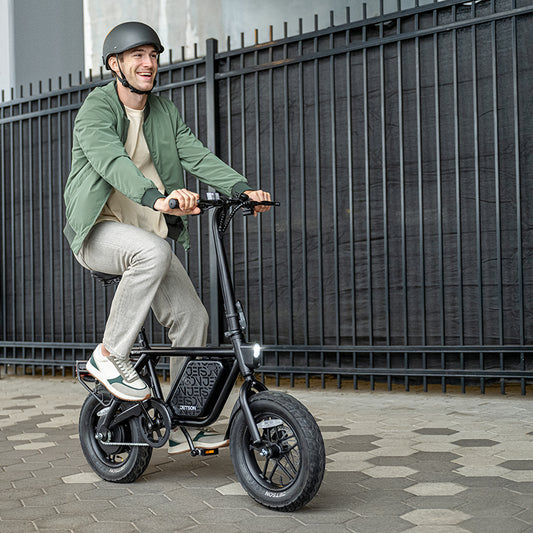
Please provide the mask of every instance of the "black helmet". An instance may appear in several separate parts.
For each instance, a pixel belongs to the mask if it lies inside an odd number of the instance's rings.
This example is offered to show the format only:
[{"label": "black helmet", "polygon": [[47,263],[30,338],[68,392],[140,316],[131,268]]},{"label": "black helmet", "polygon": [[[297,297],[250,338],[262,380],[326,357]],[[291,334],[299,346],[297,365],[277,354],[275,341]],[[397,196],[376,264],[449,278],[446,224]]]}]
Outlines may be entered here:
[{"label": "black helmet", "polygon": [[109,32],[104,41],[102,59],[106,69],[110,70],[108,62],[109,56],[123,52],[142,45],[151,44],[157,49],[158,53],[162,53],[164,49],[156,32],[149,26],[140,22],[127,22],[118,25]]}]

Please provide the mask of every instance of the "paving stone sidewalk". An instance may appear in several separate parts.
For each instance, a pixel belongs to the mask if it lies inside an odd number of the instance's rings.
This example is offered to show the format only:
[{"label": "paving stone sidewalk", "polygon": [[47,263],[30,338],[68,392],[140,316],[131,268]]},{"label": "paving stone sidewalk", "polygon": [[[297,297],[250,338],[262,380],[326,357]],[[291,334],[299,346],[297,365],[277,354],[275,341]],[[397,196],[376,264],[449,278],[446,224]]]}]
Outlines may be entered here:
[{"label": "paving stone sidewalk", "polygon": [[101,481],[91,470],[81,452],[77,432],[78,412],[86,393],[72,378],[6,377],[0,380],[0,533],[35,532],[182,532],[319,532],[392,533],[402,531],[428,533],[507,533],[533,531],[533,399],[516,395],[489,395],[289,389],[318,419],[326,445],[327,459],[325,479],[317,496],[305,509],[289,514],[272,512],[254,503],[237,483],[227,448],[215,457],[168,456],[165,449],[155,450],[150,467],[138,481],[124,486]]}]

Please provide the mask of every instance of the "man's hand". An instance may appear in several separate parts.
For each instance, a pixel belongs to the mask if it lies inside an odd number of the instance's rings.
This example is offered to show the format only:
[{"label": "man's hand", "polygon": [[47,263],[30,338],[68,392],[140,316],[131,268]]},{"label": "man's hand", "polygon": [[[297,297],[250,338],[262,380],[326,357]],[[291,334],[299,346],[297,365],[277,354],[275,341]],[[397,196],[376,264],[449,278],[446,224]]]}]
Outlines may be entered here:
[{"label": "man's hand", "polygon": [[[183,189],[173,191],[165,198],[159,198],[154,204],[154,209],[163,213],[179,216],[200,214],[201,211],[197,204],[199,198],[199,194]],[[170,198],[178,200],[179,208],[175,209],[171,209],[169,205]]]},{"label": "man's hand", "polygon": [[[251,200],[259,202],[264,201],[271,201],[270,193],[260,190],[253,191],[249,190],[244,192]],[[266,212],[270,210],[272,206],[256,206],[255,209],[254,216],[257,216],[258,213]]]}]

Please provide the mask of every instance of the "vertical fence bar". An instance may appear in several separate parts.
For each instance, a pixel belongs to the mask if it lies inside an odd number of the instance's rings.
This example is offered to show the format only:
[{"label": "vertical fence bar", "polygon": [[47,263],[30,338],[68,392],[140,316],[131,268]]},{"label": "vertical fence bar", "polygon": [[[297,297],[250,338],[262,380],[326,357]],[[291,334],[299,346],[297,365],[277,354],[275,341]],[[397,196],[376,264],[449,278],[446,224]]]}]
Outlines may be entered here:
[{"label": "vertical fence bar", "polygon": [[[207,146],[214,154],[218,153],[217,148],[218,136],[216,116],[216,107],[217,103],[216,96],[215,62],[218,45],[218,41],[214,39],[207,39],[206,44],[206,66],[205,70],[206,90],[206,111],[207,133]],[[220,316],[219,309],[220,305],[216,253],[213,238],[210,232],[209,247],[209,270],[210,292],[210,316],[211,342],[213,346],[219,346],[222,339],[222,333],[220,325]],[[209,215],[209,222],[210,228],[213,214],[212,211]]]},{"label": "vertical fence bar", "polygon": [[[304,78],[304,67],[302,61],[298,65],[298,106],[299,114],[298,118],[299,128],[299,133],[298,137],[300,174],[299,178],[300,198],[300,214],[302,222],[302,248],[301,261],[303,300],[302,304],[304,309],[302,331],[304,344],[309,345],[309,324],[308,311],[309,307],[308,290],[309,285],[308,272],[308,238],[305,223],[307,219],[306,184],[306,156],[305,129],[305,101]],[[298,43],[298,55],[300,58],[303,54],[303,46],[301,38]],[[306,352],[304,366],[309,367],[309,352]],[[306,386],[309,387],[309,374],[305,373]],[[302,33],[301,20],[300,18],[300,33]],[[293,339],[293,335],[291,330],[291,339]]]},{"label": "vertical fence bar", "polygon": [[[32,201],[29,209],[26,207],[25,211],[29,211],[28,215],[29,223],[29,246],[30,250],[29,257],[30,279],[30,292],[32,300],[31,311],[30,339],[33,344],[36,340],[35,330],[36,316],[36,307],[34,303],[35,295],[35,278],[34,237],[34,217],[33,200],[34,195],[30,193],[30,197]],[[34,119],[29,118],[28,121],[28,151],[27,156],[28,180],[30,184],[33,183],[33,156],[34,152],[33,147],[33,127]],[[35,347],[31,348],[31,358],[35,361]],[[29,110],[31,113],[31,101]],[[30,86],[30,93],[33,91]]]},{"label": "vertical fence bar", "polygon": [[[407,243],[406,220],[406,194],[405,171],[404,148],[404,129],[403,125],[404,117],[403,94],[404,94],[403,73],[403,52],[402,41],[398,40],[397,44],[398,98],[398,139],[399,161],[400,199],[401,241],[402,302],[403,320],[403,343],[408,346],[409,337],[408,330],[408,291],[407,268]],[[409,355],[406,351],[404,354],[404,369],[409,369]],[[404,381],[405,391],[409,391],[409,377],[405,374]],[[397,18],[397,35],[401,35],[401,17]]]},{"label": "vertical fence bar", "polygon": [[[12,283],[12,292],[11,315],[13,339],[18,341],[17,326],[16,290],[18,274],[16,267],[15,238],[16,240],[15,227],[15,222],[16,218],[15,213],[15,179],[14,156],[14,150],[11,148],[9,157],[10,171],[10,206],[8,211],[11,217],[10,229],[11,229],[10,247],[11,255],[11,263],[10,267],[13,274]],[[9,139],[10,137],[11,146],[13,146],[14,129],[14,122],[10,122],[9,128],[10,132]],[[10,115],[13,115],[14,109],[12,105]],[[13,349],[13,353],[16,354],[16,349]],[[17,367],[15,363],[15,374]]]},{"label": "vertical fence bar", "polygon": [[[80,278],[81,286],[80,303],[82,310],[82,319],[81,324],[85,324],[88,322],[87,317],[87,304],[86,291],[88,287],[85,282],[86,278],[85,273],[85,269],[83,269]],[[72,134],[74,122],[74,118],[71,113],[69,121],[70,127],[70,146],[72,146]],[[82,326],[81,331],[81,335],[82,343],[86,344],[88,340],[87,337],[86,328]],[[82,96],[82,91],[78,89],[77,94],[77,102],[81,104]],[[85,352],[84,350],[82,357],[84,360],[86,357]],[[73,332],[73,340],[76,338]],[[81,72],[79,77],[81,78]],[[80,80],[80,86],[81,84],[81,79]],[[94,310],[92,314],[94,315]]]},{"label": "vertical fence bar", "polygon": [[[75,266],[73,254],[67,246],[65,253],[68,255],[68,264],[70,299],[71,312],[70,323],[70,336],[73,343],[76,336],[76,304],[78,300],[76,297],[75,272]],[[67,131],[66,135],[67,139],[67,146],[70,150],[72,146],[72,109],[70,109],[66,112],[67,126]],[[69,92],[68,99],[69,109],[73,103],[74,91]],[[82,304],[80,314],[83,318],[81,323],[85,323],[85,308]],[[80,281],[82,288],[80,296],[80,300],[84,299],[83,281],[83,277],[81,277]],[[74,355],[77,353],[73,349],[72,351],[74,361],[75,359]],[[69,87],[73,87],[71,81],[69,81]],[[61,180],[62,185],[63,187],[63,180]]]},{"label": "vertical fence bar", "polygon": [[[234,229],[232,225],[229,232],[228,245],[229,256],[228,260],[230,264],[229,267],[233,279],[235,275],[234,252]],[[229,119],[228,126],[228,139],[231,139],[232,134],[233,108],[231,101],[231,92],[228,92],[228,115]],[[233,143],[228,144],[228,150],[232,155],[231,161],[233,161]],[[231,71],[231,55],[228,58],[228,70]],[[231,91],[231,77],[228,77],[228,91]],[[238,56],[239,64],[242,58],[242,53]],[[239,89],[236,92],[237,96],[239,93]],[[239,87],[240,89],[240,78],[239,80]],[[245,174],[243,169],[243,174]]]},{"label": "vertical fence bar", "polygon": [[[424,184],[422,143],[423,145],[422,132],[421,87],[420,45],[420,38],[415,36],[415,71],[416,93],[417,163],[418,201],[418,219],[419,241],[419,256],[420,286],[420,301],[421,335],[422,346],[427,344],[426,304],[425,254],[424,235],[425,228],[424,219]],[[427,369],[427,352],[422,352],[422,368]],[[415,14],[415,29],[419,30],[419,15]],[[424,391],[427,391],[428,382],[425,374],[423,380]]]},{"label": "vertical fence bar", "polygon": [[[387,168],[386,124],[385,69],[384,44],[379,47],[380,96],[381,136],[381,165],[383,229],[383,259],[384,281],[384,315],[385,337],[387,346],[391,344],[390,325],[390,295],[389,250],[389,235],[388,226],[389,222],[388,203]],[[386,354],[386,364],[387,368],[391,368],[391,355],[388,351]],[[388,391],[392,389],[392,380],[391,376],[387,376]],[[381,40],[384,36],[383,29],[383,24],[380,24],[379,30]]]},{"label": "vertical fence bar", "polygon": [[[273,69],[268,70],[268,118],[269,122],[268,139],[269,182],[269,189],[274,197],[276,196],[275,179],[276,175],[275,168],[275,145],[274,122],[274,92]],[[276,209],[272,209],[270,216],[270,230],[272,238],[271,242],[272,272],[272,276],[274,281],[271,295],[274,309],[278,310],[278,272],[277,265],[276,234]],[[277,311],[271,322],[273,326],[273,330],[271,336],[274,344],[279,344],[279,316]],[[269,47],[269,61],[273,62],[273,47]],[[286,197],[285,201],[289,201]]]},{"label": "vertical fence bar", "polygon": [[[20,212],[20,231],[19,244],[18,248],[20,251],[21,260],[17,262],[20,272],[20,291],[19,296],[21,305],[20,330],[21,340],[26,339],[26,322],[25,311],[26,307],[25,303],[25,272],[26,274],[25,263],[26,246],[25,239],[25,217],[21,215],[25,212],[24,205],[24,194],[25,190],[24,177],[24,120],[18,121],[18,184],[18,200]],[[22,100],[18,106],[20,116],[24,114]],[[27,350],[23,346],[22,351],[22,356],[25,361],[26,359]],[[12,251],[13,255],[16,255],[17,247],[13,246]],[[14,296],[17,299],[17,288],[15,285]],[[25,373],[25,366],[23,366],[23,372]],[[17,320],[16,314],[15,319]]]},{"label": "vertical fence bar", "polygon": [[[445,292],[444,285],[443,230],[442,187],[441,156],[440,119],[440,91],[439,62],[439,35],[434,33],[433,42],[434,90],[435,122],[435,150],[436,170],[437,212],[438,234],[438,254],[439,296],[440,326],[440,343],[444,346],[446,337],[445,330]],[[441,354],[441,369],[445,371],[446,365],[446,359],[443,351]],[[442,392],[446,392],[446,378],[444,375],[441,379]],[[437,26],[437,11],[436,8],[433,12],[434,25]]]},{"label": "vertical fence bar", "polygon": [[[180,113],[183,120],[185,121],[187,120],[186,111],[186,86],[183,84],[180,89],[180,100],[181,106]],[[189,254],[185,254],[184,263],[185,268],[189,273],[190,269],[190,259]],[[185,80],[185,68],[180,68],[181,80],[183,83]],[[183,61],[185,57],[185,51],[183,46],[181,51],[182,57]]]},{"label": "vertical fence bar", "polygon": [[[463,269],[462,246],[462,222],[461,197],[460,145],[459,124],[459,92],[458,69],[458,43],[457,30],[452,30],[452,58],[453,80],[453,118],[454,154],[455,188],[456,226],[457,275],[458,324],[459,324],[458,338],[460,346],[464,344],[464,313],[463,290]],[[459,353],[460,363],[460,369],[464,371],[465,365],[465,357],[463,352]],[[465,393],[465,378],[461,376],[460,380],[462,393]],[[456,20],[456,6],[453,6],[453,19]]]},{"label": "vertical fence bar", "polygon": [[[65,311],[66,305],[65,287],[64,250],[64,241],[61,232],[55,227],[54,231],[58,236],[59,261],[60,289],[60,303],[61,325],[61,342],[65,344],[66,323],[67,319]],[[61,197],[62,187],[63,165],[63,148],[62,144],[63,136],[61,104],[61,95],[58,95],[58,110],[56,115],[57,119],[57,156],[57,171],[54,175],[58,178],[59,184],[59,194]],[[63,220],[63,202],[60,201],[57,211],[59,215],[57,218],[60,224]],[[65,362],[65,348],[61,349],[61,360]],[[63,363],[62,368],[62,375],[65,376],[65,367]],[[60,82],[61,87],[61,77]]]},{"label": "vertical fence bar", "polygon": [[[254,72],[254,106],[255,128],[255,168],[257,179],[256,189],[262,189],[261,178],[261,127],[260,129],[261,119],[259,81],[259,72]],[[255,231],[257,235],[258,257],[258,299],[259,309],[264,309],[263,278],[263,264],[262,229],[262,217],[260,216],[254,220],[255,227]],[[264,343],[264,323],[265,319],[262,312],[259,318],[259,340],[261,344]],[[258,63],[258,57],[256,51],[256,63]]]},{"label": "vertical fence bar", "polygon": [[[47,98],[48,110],[46,125],[47,123],[46,136],[48,145],[47,148],[47,159],[46,176],[48,192],[48,233],[51,246],[48,250],[49,279],[49,291],[48,300],[50,303],[50,323],[51,341],[55,343],[56,337],[55,333],[56,315],[55,302],[54,257],[52,251],[54,247],[53,208],[52,200],[54,191],[52,177],[53,173],[52,128],[52,120],[50,112],[52,105],[52,100],[50,96]],[[55,350],[52,349],[51,357],[52,363],[52,368],[55,369],[53,362],[55,358]],[[54,369],[51,374],[55,375]],[[43,375],[44,373],[44,362],[43,364]],[[51,84],[51,79],[48,83]]]},{"label": "vertical fence bar", "polygon": [[[288,304],[289,326],[289,343],[291,346],[294,342],[294,306],[293,255],[292,213],[291,196],[291,181],[290,148],[289,85],[288,68],[284,66],[282,71],[283,89],[283,173],[286,178],[284,195],[286,204],[287,236],[286,246],[287,268],[287,282],[290,296]],[[294,366],[294,352],[288,352],[290,366]],[[288,50],[286,44],[283,47],[283,54],[284,58],[288,58]],[[291,372],[290,379],[291,386],[294,386],[294,374]]]},{"label": "vertical fence bar", "polygon": [[[38,194],[38,204],[39,242],[39,269],[40,291],[40,323],[41,339],[43,343],[46,342],[46,329],[45,315],[46,317],[45,304],[44,283],[45,277],[44,270],[45,266],[44,255],[44,223],[43,194]],[[40,95],[38,102],[38,113],[39,111],[38,124],[38,178],[37,182],[39,191],[43,190],[44,181],[43,178],[43,170],[44,166],[43,159],[43,122],[41,112],[43,105],[43,99]],[[41,348],[41,358],[44,358],[44,352]],[[40,83],[39,92],[41,96],[42,86]]]},{"label": "vertical fence bar", "polygon": [[[496,251],[497,273],[498,297],[498,328],[499,344],[503,345],[504,341],[503,292],[501,225],[500,173],[499,156],[499,126],[498,107],[497,70],[496,24],[496,22],[492,20],[491,27],[492,76],[493,113],[494,173],[495,203],[496,235]],[[500,352],[500,370],[504,371],[504,354]],[[505,394],[505,383],[502,377],[500,380],[501,393]],[[492,0],[493,12],[495,7],[494,0]]]},{"label": "vertical fence bar", "polygon": [[[335,56],[331,55],[329,62],[330,85],[329,83],[330,101],[331,144],[331,178],[332,190],[331,194],[332,200],[332,211],[331,216],[333,224],[333,265],[335,294],[334,298],[335,334],[335,341],[338,346],[340,343],[340,288],[339,279],[340,275],[339,258],[339,246],[338,248],[339,236],[338,221],[337,166],[336,150],[337,144],[336,127],[336,99],[335,82],[336,78],[335,67]],[[340,352],[336,352],[336,365],[339,369],[341,365],[341,359]],[[334,37],[332,32],[330,35],[330,48],[334,49]],[[337,375],[337,387],[341,388],[341,374]]]},{"label": "vertical fence bar", "polygon": [[[476,237],[477,279],[478,324],[478,331],[479,345],[483,344],[484,333],[483,318],[484,320],[483,303],[483,289],[482,285],[483,277],[482,247],[481,236],[481,186],[480,165],[479,142],[478,90],[477,46],[477,27],[473,25],[471,31],[472,74],[472,92],[474,140],[474,170],[475,192]],[[479,369],[484,370],[484,356],[482,351],[479,355]],[[481,392],[485,393],[485,382],[483,377],[480,377]],[[472,18],[475,18],[475,3],[472,3]]]},{"label": "vertical fence bar", "polygon": [[[350,219],[349,228],[349,248],[351,261],[350,266],[351,302],[351,336],[353,345],[357,345],[356,304],[356,273],[355,246],[356,230],[355,223],[354,180],[353,157],[353,131],[352,108],[352,55],[349,50],[346,54],[345,64],[346,68],[346,86],[347,102],[346,125],[347,161],[348,193],[348,206]],[[347,30],[345,36],[345,43],[348,47],[351,41],[350,36],[350,30]],[[354,371],[352,378],[354,390],[357,388],[357,376]],[[356,364],[355,351],[352,357],[352,365],[355,370]],[[350,18],[350,12],[348,6],[346,10],[347,22]]]},{"label": "vertical fence bar", "polygon": [[[5,274],[7,270],[6,248],[7,246],[7,228],[4,220],[1,226],[1,263],[3,276],[1,276],[2,294],[2,336],[7,339],[8,335],[7,310],[7,277]],[[0,163],[0,177],[1,181],[0,186],[0,208],[3,214],[7,212],[6,184],[5,161],[6,146],[5,133],[5,126],[2,122],[0,125],[0,152],[1,156]],[[0,119],[5,118],[7,107],[1,107]],[[8,348],[4,346],[2,352],[4,358],[7,358]],[[4,91],[2,91],[2,102],[4,99]]]},{"label": "vertical fence bar", "polygon": [[[317,308],[320,309],[318,334],[320,343],[324,344],[324,307],[323,309],[324,297],[322,255],[323,251],[322,230],[321,186],[322,176],[321,167],[320,130],[321,126],[320,117],[320,84],[319,59],[314,59],[314,100],[315,122],[315,159],[316,181],[315,185],[316,201],[317,233],[317,253],[318,259],[317,263],[319,284],[318,291],[318,303]],[[314,37],[314,53],[319,51],[318,37]],[[320,356],[321,367],[325,367],[325,354],[321,351]],[[325,374],[321,373],[322,388],[325,384]],[[316,17],[315,19],[315,28],[316,26]]]},{"label": "vertical fence bar", "polygon": [[[232,148],[233,144],[232,137],[233,115],[232,108],[232,93],[231,82],[232,78],[228,75],[227,80],[227,93],[226,110],[228,118],[227,129],[228,140],[227,144],[228,156],[228,164],[233,167],[233,152]],[[233,279],[234,273],[233,266],[233,259],[234,255],[233,250],[233,228],[232,226],[229,233],[228,246],[229,251],[228,256],[229,266]],[[227,61],[227,70],[231,71],[232,56],[228,56]],[[229,36],[228,38],[228,50],[229,48]]]},{"label": "vertical fence bar", "polygon": [[[373,308],[372,285],[373,280],[372,271],[372,249],[371,226],[371,200],[370,193],[371,189],[370,178],[370,167],[369,163],[370,159],[369,130],[370,125],[369,121],[368,74],[368,56],[367,47],[363,48],[363,71],[362,75],[363,83],[364,145],[365,163],[364,162],[365,188],[365,195],[366,213],[365,211],[366,235],[367,275],[366,278],[368,297],[367,311],[368,313],[368,345],[372,347],[374,338],[373,331]],[[366,23],[362,30],[362,38],[363,42],[367,42],[367,35],[368,27]],[[375,388],[374,375],[370,375],[370,385],[372,390]],[[373,352],[370,352],[370,367],[373,367]],[[366,4],[363,5],[364,17],[366,21]]]},{"label": "vertical fence bar", "polygon": [[[519,329],[519,337],[521,346],[525,344],[525,323],[524,300],[523,246],[522,239],[522,215],[521,172],[520,157],[521,153],[520,146],[519,96],[518,81],[518,57],[517,16],[512,16],[512,41],[511,45],[512,57],[513,93],[513,108],[514,122],[513,126],[514,140],[515,180],[516,222],[517,269],[518,287]],[[525,352],[520,352],[520,367],[524,372],[526,368]],[[526,382],[524,378],[521,378],[521,390],[522,394],[526,394]],[[513,0],[513,7],[516,7],[516,0]]]},{"label": "vertical fence bar", "polygon": [[[196,226],[197,236],[196,258],[198,265],[198,279],[197,279],[199,294],[203,295],[204,290],[203,286],[202,265],[202,240],[201,221],[200,217],[194,217],[193,219]],[[197,136],[200,131],[200,120],[199,83],[194,84],[194,126]],[[208,141],[208,145],[211,144],[213,153],[218,154],[219,146],[218,147],[217,102],[215,101],[213,107],[215,115],[214,123],[216,130],[213,136],[215,138]],[[193,66],[194,72],[194,77],[198,79],[198,63]],[[195,180],[194,187],[197,193],[200,193],[200,184]],[[213,79],[214,95],[216,101],[217,96],[217,90]],[[193,190],[193,184],[189,182],[188,186]],[[212,71],[216,72],[216,66],[214,66]],[[206,99],[211,98],[207,96],[207,90],[206,89]],[[206,115],[209,116],[209,111]],[[210,131],[208,126],[208,132]]]},{"label": "vertical fence bar", "polygon": [[[247,142],[246,119],[247,98],[246,97],[246,76],[244,73],[240,75],[241,107],[241,144],[242,172],[245,177],[248,169],[247,154]],[[243,233],[242,244],[244,257],[248,257],[248,227],[247,220],[243,219]],[[244,280],[244,293],[246,302],[249,294],[248,263],[244,260],[244,270],[243,274]],[[240,68],[244,71],[245,59],[243,52],[240,55]],[[242,41],[244,41],[244,37],[242,34]],[[244,42],[241,46],[244,47]]]}]

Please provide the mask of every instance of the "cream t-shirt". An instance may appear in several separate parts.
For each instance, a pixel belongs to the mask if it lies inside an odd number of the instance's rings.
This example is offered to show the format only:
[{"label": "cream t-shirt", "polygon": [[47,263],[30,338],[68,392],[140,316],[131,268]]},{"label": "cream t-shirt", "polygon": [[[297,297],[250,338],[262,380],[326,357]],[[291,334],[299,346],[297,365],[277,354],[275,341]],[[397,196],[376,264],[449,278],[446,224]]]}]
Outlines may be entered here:
[{"label": "cream t-shirt", "polygon": [[[135,226],[151,232],[163,238],[167,238],[168,228],[163,214],[150,208],[136,203],[114,188],[98,218],[96,223],[106,220],[111,220]],[[125,144],[125,149],[133,162],[146,178],[150,179],[161,193],[165,195],[165,188],[154,165],[143,134],[144,111],[132,109],[125,106],[126,113],[130,123]]]}]

